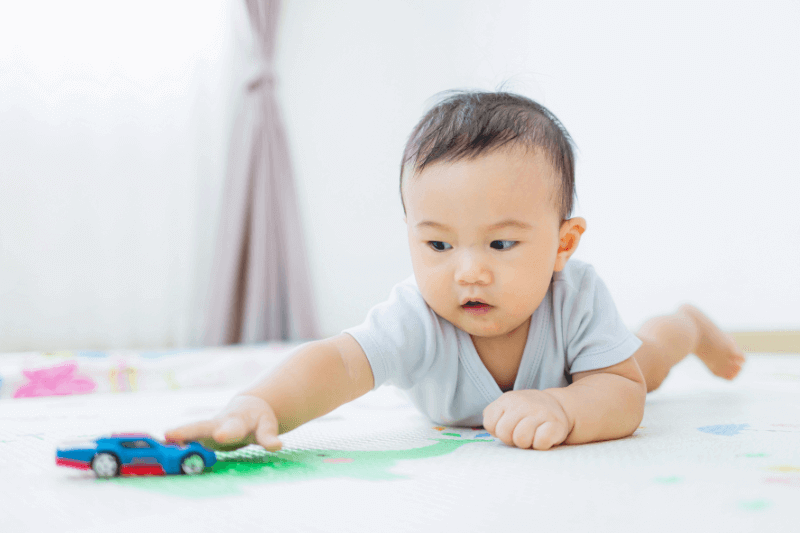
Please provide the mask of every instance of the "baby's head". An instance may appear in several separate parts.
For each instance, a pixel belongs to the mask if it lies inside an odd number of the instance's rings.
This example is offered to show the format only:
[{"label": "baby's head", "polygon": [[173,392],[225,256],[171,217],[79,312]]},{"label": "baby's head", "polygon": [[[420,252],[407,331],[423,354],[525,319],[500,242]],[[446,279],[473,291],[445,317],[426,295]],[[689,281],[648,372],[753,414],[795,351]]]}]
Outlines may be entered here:
[{"label": "baby's head", "polygon": [[[562,269],[574,251],[587,224],[583,218],[570,218],[574,194],[574,164],[570,135],[547,109],[527,98],[509,93],[455,92],[432,108],[415,127],[406,145],[401,166],[400,190],[407,226],[413,269],[422,295],[433,311],[473,336],[486,337],[507,336],[526,322],[545,296],[554,272]],[[464,303],[481,299],[489,307],[473,308]]]}]

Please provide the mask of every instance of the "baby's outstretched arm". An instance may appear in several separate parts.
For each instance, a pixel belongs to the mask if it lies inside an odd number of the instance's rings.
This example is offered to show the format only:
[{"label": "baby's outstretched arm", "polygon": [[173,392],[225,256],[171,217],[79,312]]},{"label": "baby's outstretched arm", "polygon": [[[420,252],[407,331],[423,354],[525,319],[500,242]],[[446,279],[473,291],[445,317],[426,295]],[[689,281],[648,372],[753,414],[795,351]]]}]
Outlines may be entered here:
[{"label": "baby's outstretched arm", "polygon": [[277,436],[301,425],[361,396],[373,388],[373,375],[367,358],[357,341],[347,333],[328,339],[306,343],[296,348],[283,364],[252,386],[237,394],[215,418],[186,425],[167,431],[165,437],[168,441],[183,442],[195,440],[212,449],[231,450],[250,444],[259,444],[271,451],[279,450],[282,445]]},{"label": "baby's outstretched arm", "polygon": [[646,393],[645,380],[635,360],[633,356],[625,361],[607,368],[573,374],[573,384],[567,387],[541,390],[523,390],[507,392],[484,410],[484,428],[508,445],[545,450],[562,443],[577,444],[619,438],[631,435],[637,428],[643,417]]}]

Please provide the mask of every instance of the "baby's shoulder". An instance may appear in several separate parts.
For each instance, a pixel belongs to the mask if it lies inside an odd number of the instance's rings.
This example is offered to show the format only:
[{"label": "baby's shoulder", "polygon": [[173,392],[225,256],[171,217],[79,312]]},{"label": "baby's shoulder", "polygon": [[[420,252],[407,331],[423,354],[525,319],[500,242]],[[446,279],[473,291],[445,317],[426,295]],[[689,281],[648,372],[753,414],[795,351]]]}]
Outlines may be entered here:
[{"label": "baby's shoulder", "polygon": [[555,273],[551,287],[554,312],[564,315],[576,316],[602,312],[614,306],[613,297],[605,284],[591,264],[581,261],[570,260],[561,272]]},{"label": "baby's shoulder", "polygon": [[392,309],[394,316],[398,319],[406,319],[411,315],[430,320],[433,312],[425,300],[417,284],[415,277],[412,275],[398,283],[392,288],[389,298],[381,305]]},{"label": "baby's shoulder", "polygon": [[390,295],[390,300],[396,300],[412,307],[419,308],[426,306],[426,303],[419,288],[414,275],[412,275],[397,283],[393,288]]},{"label": "baby's shoulder", "polygon": [[578,292],[585,289],[588,285],[593,283],[598,277],[594,267],[590,264],[580,260],[570,259],[562,270],[554,273],[552,284],[553,291],[558,290],[571,292],[573,291]]}]

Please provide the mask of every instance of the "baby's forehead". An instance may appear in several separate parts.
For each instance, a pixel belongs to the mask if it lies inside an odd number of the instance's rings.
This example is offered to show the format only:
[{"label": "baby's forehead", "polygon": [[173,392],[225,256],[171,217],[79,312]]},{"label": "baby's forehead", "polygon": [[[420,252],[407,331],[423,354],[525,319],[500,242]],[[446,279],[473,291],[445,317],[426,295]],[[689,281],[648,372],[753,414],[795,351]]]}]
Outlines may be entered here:
[{"label": "baby's forehead", "polygon": [[557,177],[559,174],[553,161],[553,156],[545,148],[538,146],[530,146],[525,143],[510,143],[503,146],[485,150],[477,154],[459,154],[449,157],[444,157],[426,165],[421,170],[415,161],[410,161],[403,169],[403,177],[415,178],[427,173],[428,170],[450,166],[480,165],[490,162],[506,164],[512,162],[521,165],[537,167],[538,173],[550,177]]},{"label": "baby's forehead", "polygon": [[[511,175],[522,177],[515,183],[521,183],[533,181],[542,183],[546,189],[551,200],[555,201],[558,196],[558,186],[561,180],[560,175],[553,164],[547,151],[539,147],[531,147],[515,145],[486,152],[474,157],[462,157],[438,161],[420,170],[414,168],[409,165],[403,171],[403,185],[404,191],[425,180],[435,180],[438,174],[454,170],[467,173],[474,169],[480,168],[485,179],[490,183],[499,178]],[[423,187],[414,192],[418,194],[424,194],[428,188]]]},{"label": "baby's forehead", "polygon": [[550,163],[541,154],[516,152],[489,154],[480,158],[438,162],[413,175],[406,188],[404,206],[406,213],[416,225],[419,221],[457,216],[461,213],[471,213],[472,223],[489,227],[501,220],[546,219],[554,218],[558,224],[561,220],[558,184],[559,179]]}]

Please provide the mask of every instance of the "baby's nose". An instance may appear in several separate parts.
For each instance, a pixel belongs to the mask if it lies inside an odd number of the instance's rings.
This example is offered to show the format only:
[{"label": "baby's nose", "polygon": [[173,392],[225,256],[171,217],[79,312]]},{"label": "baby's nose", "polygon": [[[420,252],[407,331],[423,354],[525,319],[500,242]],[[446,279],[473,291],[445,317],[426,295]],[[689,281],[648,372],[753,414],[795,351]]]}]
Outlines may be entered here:
[{"label": "baby's nose", "polygon": [[456,271],[456,281],[460,283],[466,283],[470,284],[477,283],[489,283],[491,280],[491,270],[483,257],[478,253],[473,253],[465,252]]}]

